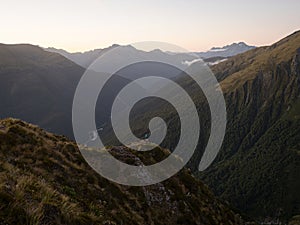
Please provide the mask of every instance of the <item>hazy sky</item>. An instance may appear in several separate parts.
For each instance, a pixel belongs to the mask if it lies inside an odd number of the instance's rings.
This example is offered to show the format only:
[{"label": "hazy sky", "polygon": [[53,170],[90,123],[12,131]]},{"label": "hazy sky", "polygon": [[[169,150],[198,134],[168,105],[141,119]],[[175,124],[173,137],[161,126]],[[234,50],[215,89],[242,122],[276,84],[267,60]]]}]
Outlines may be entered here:
[{"label": "hazy sky", "polygon": [[226,0],[209,0],[205,1],[199,0],[108,0],[25,0],[0,0],[0,43],[29,43],[47,47],[62,48],[74,52],[106,47],[114,43],[125,44],[141,41],[161,41],[173,43],[193,51],[207,50],[213,46],[222,46],[233,42],[244,41],[253,45],[267,45],[272,43],[300,28],[300,0]]}]

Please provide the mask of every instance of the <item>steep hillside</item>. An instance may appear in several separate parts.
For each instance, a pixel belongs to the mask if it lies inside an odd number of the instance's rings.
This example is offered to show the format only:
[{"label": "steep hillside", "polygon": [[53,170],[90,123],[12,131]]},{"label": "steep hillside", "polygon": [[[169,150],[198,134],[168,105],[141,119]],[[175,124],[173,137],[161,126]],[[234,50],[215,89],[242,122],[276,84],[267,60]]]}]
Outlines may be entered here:
[{"label": "steep hillside", "polygon": [[221,81],[221,85],[224,92],[227,104],[228,122],[225,140],[219,156],[214,165],[200,175],[218,194],[246,212],[258,217],[270,216],[274,218],[287,218],[300,213],[300,184],[299,180],[300,164],[300,141],[300,107],[300,32],[297,32],[269,47],[258,48],[230,59],[213,67],[214,72]]},{"label": "steep hillside", "polygon": [[49,53],[36,46],[28,45],[6,45],[0,44],[0,81],[1,85],[0,92],[0,99],[1,105],[0,114],[0,118],[3,118],[12,116],[18,118],[37,124],[50,131],[54,131],[61,134],[70,135],[72,131],[71,120],[71,110],[73,95],[78,82],[84,71],[84,69],[60,55],[55,53]]},{"label": "steep hillside", "polygon": [[[75,144],[64,137],[55,135],[44,131],[36,126],[14,119],[0,120],[0,224],[144,224],[242,224],[241,218],[230,210],[227,206],[216,199],[206,186],[192,176],[188,170],[184,169],[175,176],[162,183],[145,187],[136,187],[122,186],[111,182],[103,178],[92,170],[82,158]],[[110,150],[116,158],[130,162],[137,160],[137,156],[127,148],[115,147]],[[150,158],[141,158],[143,154],[138,155],[138,160],[157,161],[161,156],[166,157],[168,151],[157,148]]]},{"label": "steep hillside", "polygon": [[[13,117],[36,124],[48,131],[68,136],[69,138],[73,138],[72,121],[71,123],[73,98],[78,83],[85,70],[85,69],[70,61],[59,54],[45,51],[40,47],[29,45],[8,45],[0,44],[0,81],[1,85],[0,92],[0,118]],[[103,124],[108,117],[106,110],[106,102],[110,102],[114,96],[114,92],[131,81],[116,74],[102,92],[104,97],[101,100],[102,105],[98,104],[96,108],[97,122]]]},{"label": "steep hillside", "polygon": [[[300,213],[300,184],[299,180],[300,166],[299,144],[300,136],[300,107],[300,33],[299,31],[268,47],[257,48],[231,58],[211,67],[222,86],[227,107],[227,126],[225,138],[221,149],[213,164],[204,172],[198,173],[198,166],[209,136],[210,125],[209,108],[206,100],[200,88],[189,77],[183,76],[177,81],[189,94],[195,103],[199,112],[201,128],[199,143],[193,157],[188,165],[195,172],[220,196],[242,211],[262,220],[267,217],[284,220]],[[134,129],[137,136],[145,134],[148,130],[148,123],[153,116],[163,115],[168,125],[167,135],[162,145],[169,149],[175,149],[180,133],[180,122],[172,107],[165,102],[149,101],[132,110],[135,124]]]}]

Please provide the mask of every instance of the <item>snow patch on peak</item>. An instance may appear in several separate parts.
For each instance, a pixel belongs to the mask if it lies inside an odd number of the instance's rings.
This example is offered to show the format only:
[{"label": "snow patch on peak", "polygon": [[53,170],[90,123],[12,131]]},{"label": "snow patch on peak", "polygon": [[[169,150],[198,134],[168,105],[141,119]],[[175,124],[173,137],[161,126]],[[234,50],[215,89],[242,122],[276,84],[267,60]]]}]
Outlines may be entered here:
[{"label": "snow patch on peak", "polygon": [[211,48],[213,49],[209,50],[209,52],[220,52],[225,51],[228,49],[226,48]]}]

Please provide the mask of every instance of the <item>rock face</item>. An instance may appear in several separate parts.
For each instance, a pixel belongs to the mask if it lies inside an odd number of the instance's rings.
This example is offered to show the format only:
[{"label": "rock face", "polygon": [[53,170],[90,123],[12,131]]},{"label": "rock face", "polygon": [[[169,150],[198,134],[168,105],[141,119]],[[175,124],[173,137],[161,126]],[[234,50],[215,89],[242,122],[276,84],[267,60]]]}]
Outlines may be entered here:
[{"label": "rock face", "polygon": [[[64,137],[48,133],[36,126],[14,119],[0,120],[0,222],[6,224],[134,224],[242,224],[240,216],[236,215],[228,206],[215,198],[211,191],[191,174],[187,169],[183,169],[180,173],[166,181],[155,185],[143,187],[136,187],[122,186],[104,179],[90,168],[80,154],[75,144]],[[110,151],[116,158],[132,164],[142,161],[152,163],[168,154],[167,150],[157,149],[152,153],[152,157],[145,157],[130,150],[122,147],[113,147]]]}]

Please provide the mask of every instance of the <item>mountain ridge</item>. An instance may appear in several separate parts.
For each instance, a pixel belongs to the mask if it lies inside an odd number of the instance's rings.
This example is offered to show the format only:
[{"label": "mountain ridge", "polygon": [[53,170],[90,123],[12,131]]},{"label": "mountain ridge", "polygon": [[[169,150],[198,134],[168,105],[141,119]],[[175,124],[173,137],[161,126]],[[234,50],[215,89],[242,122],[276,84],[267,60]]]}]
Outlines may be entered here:
[{"label": "mountain ridge", "polygon": [[[137,49],[130,45],[124,46],[115,44],[106,48],[89,50],[89,51],[71,53],[63,49],[57,49],[53,47],[43,48],[47,51],[58,53],[71,60],[72,61],[85,68],[88,68],[90,64],[103,54],[111,49],[118,47],[124,48],[127,47],[135,50],[138,52],[142,52],[150,54],[156,54],[154,53],[165,54],[169,54],[169,57],[177,55],[184,55],[184,53],[165,52],[159,49],[155,49],[151,51],[144,51]],[[197,56],[204,59],[220,57],[227,58],[244,52],[251,49],[255,48],[255,46],[249,46],[243,42],[238,42],[240,43],[235,43],[221,47],[214,47],[210,50],[206,52],[194,52]],[[181,61],[186,61],[196,59],[190,56],[186,56]]]},{"label": "mountain ridge", "polygon": [[[75,143],[63,137],[46,132],[38,127],[20,120],[10,119],[0,120],[0,222],[7,224],[120,224],[229,224],[242,224],[242,218],[231,210],[228,206],[215,198],[208,188],[190,174],[185,168],[176,175],[165,182],[145,187],[134,187],[118,185],[103,178],[89,167],[82,157]],[[113,147],[109,150],[119,159],[129,163],[135,162],[142,154],[134,156],[127,148]],[[167,154],[167,150],[157,149],[151,156],[140,159],[154,161]]]}]

